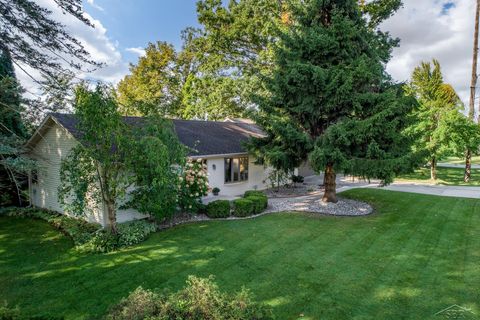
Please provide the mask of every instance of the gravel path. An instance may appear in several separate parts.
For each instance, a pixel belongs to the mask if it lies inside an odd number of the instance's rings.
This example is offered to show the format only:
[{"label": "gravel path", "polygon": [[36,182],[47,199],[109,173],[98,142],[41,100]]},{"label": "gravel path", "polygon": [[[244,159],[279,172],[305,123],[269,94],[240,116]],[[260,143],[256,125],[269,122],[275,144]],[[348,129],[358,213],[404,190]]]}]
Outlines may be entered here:
[{"label": "gravel path", "polygon": [[269,206],[266,212],[296,211],[321,213],[322,214],[340,216],[361,216],[370,214],[374,209],[369,204],[349,199],[339,198],[337,203],[326,203],[322,202],[320,196],[308,196],[292,198],[269,198]]}]

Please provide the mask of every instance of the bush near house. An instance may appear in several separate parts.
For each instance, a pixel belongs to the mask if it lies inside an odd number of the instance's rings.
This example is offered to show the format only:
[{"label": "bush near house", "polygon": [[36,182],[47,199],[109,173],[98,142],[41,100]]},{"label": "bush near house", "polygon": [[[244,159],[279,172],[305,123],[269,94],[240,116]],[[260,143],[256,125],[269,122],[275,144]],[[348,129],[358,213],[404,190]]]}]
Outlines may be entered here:
[{"label": "bush near house", "polygon": [[208,217],[213,218],[225,218],[230,216],[231,207],[230,202],[231,201],[225,200],[215,200],[217,201],[210,202],[207,206],[207,211],[206,213]]},{"label": "bush near house", "polygon": [[250,196],[245,198],[245,199],[251,201],[253,206],[253,210],[255,214],[258,214],[264,211],[268,206],[268,199],[267,197],[257,196]]},{"label": "bush near house", "polygon": [[237,217],[245,217],[253,215],[255,211],[254,203],[247,198],[239,198],[241,199],[237,199],[233,200],[233,215]]},{"label": "bush near house", "polygon": [[261,320],[273,319],[272,312],[264,306],[253,302],[248,291],[244,289],[235,295],[229,295],[222,293],[214,283],[211,277],[207,279],[197,278],[193,276],[189,276],[186,287],[178,292],[169,294],[159,294],[150,290],[146,290],[140,287],[135,290],[126,298],[120,301],[120,303],[112,307],[107,317],[108,320],[158,319],[189,319],[198,320],[202,319],[221,320],[227,319],[238,320],[250,320],[254,319]]},{"label": "bush near house", "polygon": [[121,248],[131,246],[137,244],[146,240],[150,234],[156,231],[156,225],[150,222],[143,220],[136,220],[129,222],[118,224],[117,229],[118,233],[114,234],[109,230],[102,230],[96,233],[89,243],[85,246],[87,251],[98,252],[109,252],[117,250]]},{"label": "bush near house", "polygon": [[251,196],[256,196],[265,197],[265,198],[267,197],[266,194],[261,191],[253,190],[249,190],[244,193],[244,198],[247,198]]}]

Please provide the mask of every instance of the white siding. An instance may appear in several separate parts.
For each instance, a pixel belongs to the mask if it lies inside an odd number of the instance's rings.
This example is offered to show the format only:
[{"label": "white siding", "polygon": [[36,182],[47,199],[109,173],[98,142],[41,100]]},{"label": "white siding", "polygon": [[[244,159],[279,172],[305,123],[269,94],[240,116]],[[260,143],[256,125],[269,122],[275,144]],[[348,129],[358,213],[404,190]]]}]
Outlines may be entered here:
[{"label": "white siding", "polygon": [[[50,127],[47,131],[43,133],[42,137],[31,151],[31,156],[38,161],[38,171],[37,182],[31,184],[31,199],[33,205],[62,213],[65,213],[59,202],[58,195],[58,188],[60,184],[60,174],[61,162],[79,142],[61,126],[50,120],[45,125]],[[96,222],[105,225],[103,205],[99,205],[99,208],[93,208],[94,213],[85,218],[89,221]]]},{"label": "white siding", "polygon": [[[211,158],[207,158],[207,169],[209,180],[209,186],[212,188],[216,187],[220,188],[220,195],[227,196],[237,196],[242,195],[245,191],[255,189],[262,190],[267,188],[266,180],[270,170],[262,165],[258,165],[254,163],[254,159],[249,155],[249,164],[248,181],[229,183],[224,182],[225,157]],[[213,168],[215,165],[215,171]]]}]

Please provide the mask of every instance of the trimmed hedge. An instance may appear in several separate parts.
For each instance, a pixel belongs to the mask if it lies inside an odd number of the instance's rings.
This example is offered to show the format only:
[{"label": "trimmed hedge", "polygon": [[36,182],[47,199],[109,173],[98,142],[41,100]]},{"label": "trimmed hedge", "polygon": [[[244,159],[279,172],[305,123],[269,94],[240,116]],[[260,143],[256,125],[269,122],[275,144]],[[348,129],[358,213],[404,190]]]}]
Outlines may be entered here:
[{"label": "trimmed hedge", "polygon": [[258,196],[267,198],[266,194],[261,191],[253,190],[249,190],[244,193],[244,198],[247,198],[251,196]]},{"label": "trimmed hedge", "polygon": [[233,200],[233,205],[234,209],[233,211],[233,215],[237,217],[246,217],[251,215],[254,214],[254,203],[248,199],[246,198],[239,198],[241,199],[237,199]]},{"label": "trimmed hedge", "polygon": [[217,200],[209,203],[207,205],[206,213],[208,217],[213,218],[225,218],[230,216],[231,207],[230,205],[230,201],[226,200]]},{"label": "trimmed hedge", "polygon": [[268,206],[268,199],[267,197],[257,196],[250,196],[246,198],[244,198],[252,202],[253,208],[255,214],[258,214],[264,211]]}]

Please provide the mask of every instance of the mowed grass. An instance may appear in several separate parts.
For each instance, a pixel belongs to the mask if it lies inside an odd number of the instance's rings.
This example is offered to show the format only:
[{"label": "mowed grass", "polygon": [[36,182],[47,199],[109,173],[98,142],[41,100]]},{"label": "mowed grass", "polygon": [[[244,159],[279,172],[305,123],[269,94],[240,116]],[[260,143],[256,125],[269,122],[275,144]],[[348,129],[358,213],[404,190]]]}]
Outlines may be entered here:
[{"label": "mowed grass", "polygon": [[444,185],[461,186],[480,186],[480,169],[472,169],[471,174],[471,178],[470,182],[466,183],[464,181],[464,168],[457,168],[437,167],[437,180],[431,180],[430,168],[421,168],[416,170],[412,173],[402,175],[395,180],[398,181],[405,181],[418,182],[436,184]]},{"label": "mowed grass", "polygon": [[[460,164],[464,165],[465,163],[465,158],[453,157],[448,157],[444,159],[443,158],[441,162],[449,163],[454,164]],[[480,164],[480,156],[473,156],[471,160],[472,162],[472,164]]]},{"label": "mowed grass", "polygon": [[327,217],[310,214],[290,213],[272,214],[249,220],[205,222],[181,226],[155,234],[147,241],[137,246],[120,252],[100,255],[83,255],[75,252],[70,241],[43,222],[17,218],[0,218],[0,302],[6,301],[11,306],[18,306],[26,313],[60,315],[70,319],[88,319],[102,317],[109,307],[138,286],[176,290],[182,287],[188,275],[206,276],[213,274],[222,291],[235,292],[243,286],[251,290],[256,300],[270,305],[278,319],[436,319],[435,313],[453,304],[458,304],[480,315],[480,200],[440,197],[366,189],[350,190],[343,195],[372,203],[377,211],[372,216],[351,218]]}]

